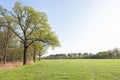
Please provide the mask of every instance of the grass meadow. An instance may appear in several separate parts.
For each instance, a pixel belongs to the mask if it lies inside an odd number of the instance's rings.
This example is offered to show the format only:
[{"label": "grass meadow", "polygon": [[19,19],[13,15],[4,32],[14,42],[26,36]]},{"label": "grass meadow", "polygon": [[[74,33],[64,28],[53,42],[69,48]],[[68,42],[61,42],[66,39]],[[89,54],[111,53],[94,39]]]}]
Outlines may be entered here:
[{"label": "grass meadow", "polygon": [[120,60],[118,59],[69,59],[65,60],[43,60],[39,62],[37,62],[33,64],[28,65],[19,67],[13,69],[7,70],[1,70],[0,73],[0,80],[120,80]]}]

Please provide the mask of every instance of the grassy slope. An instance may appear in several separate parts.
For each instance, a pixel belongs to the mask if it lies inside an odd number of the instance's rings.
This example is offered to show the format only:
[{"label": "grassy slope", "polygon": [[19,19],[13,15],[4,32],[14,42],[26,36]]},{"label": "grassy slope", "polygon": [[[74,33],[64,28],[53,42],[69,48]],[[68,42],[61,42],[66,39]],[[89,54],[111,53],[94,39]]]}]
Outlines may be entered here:
[{"label": "grassy slope", "polygon": [[21,67],[14,69],[2,71],[0,71],[0,80],[120,80],[120,60],[41,60],[43,61],[34,64]]}]

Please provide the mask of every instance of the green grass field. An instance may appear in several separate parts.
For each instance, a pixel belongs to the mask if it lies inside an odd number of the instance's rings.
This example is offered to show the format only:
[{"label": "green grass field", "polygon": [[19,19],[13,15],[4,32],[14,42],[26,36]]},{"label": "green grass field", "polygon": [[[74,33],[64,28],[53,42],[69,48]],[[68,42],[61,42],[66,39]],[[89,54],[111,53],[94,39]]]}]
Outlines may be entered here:
[{"label": "green grass field", "polygon": [[0,80],[120,80],[120,60],[116,59],[97,60],[83,59],[73,60],[73,59],[71,60],[43,60],[39,62],[29,65],[16,68],[15,69],[7,70],[0,71]]}]

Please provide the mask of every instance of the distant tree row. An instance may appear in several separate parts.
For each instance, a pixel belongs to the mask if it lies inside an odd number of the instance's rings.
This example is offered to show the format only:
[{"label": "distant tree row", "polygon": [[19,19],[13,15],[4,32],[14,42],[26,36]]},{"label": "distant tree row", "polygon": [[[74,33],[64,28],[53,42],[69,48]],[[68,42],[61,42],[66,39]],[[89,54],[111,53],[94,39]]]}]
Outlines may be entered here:
[{"label": "distant tree row", "polygon": [[89,57],[90,56],[94,54],[89,53],[82,53],[84,54],[80,53],[70,53],[66,54],[68,53],[64,53],[62,54],[55,54],[44,57],[42,58],[47,59],[79,59],[80,57],[80,59]]},{"label": "distant tree row", "polygon": [[59,41],[57,37],[53,31],[51,29],[48,23],[48,19],[46,14],[44,12],[40,12],[35,10],[31,7],[22,5],[20,2],[16,2],[13,8],[12,7],[12,11],[6,9],[1,6],[0,7],[0,59],[5,65],[6,63],[6,61],[10,61],[19,60],[23,61],[23,65],[27,64],[27,60],[30,58],[33,58],[34,63],[36,60],[36,55],[39,55],[39,57],[45,52],[48,47],[50,47],[55,48],[55,47],[60,45]]},{"label": "distant tree row", "polygon": [[84,54],[80,53],[72,53],[64,54],[66,53],[62,54],[56,54],[45,57],[43,58],[48,59],[120,59],[120,49],[118,48],[113,48],[115,49],[105,51],[101,51],[95,54],[91,53],[82,53]]},{"label": "distant tree row", "polygon": [[120,49],[118,48],[113,48],[115,49],[105,51],[101,51],[92,56],[90,56],[90,58],[99,59],[120,59]]}]

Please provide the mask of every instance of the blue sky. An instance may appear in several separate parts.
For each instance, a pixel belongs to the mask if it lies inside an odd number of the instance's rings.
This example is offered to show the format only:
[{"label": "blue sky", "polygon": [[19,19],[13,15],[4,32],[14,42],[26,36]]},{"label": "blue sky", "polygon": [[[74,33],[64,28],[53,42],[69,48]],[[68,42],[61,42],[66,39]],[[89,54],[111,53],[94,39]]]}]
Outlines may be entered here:
[{"label": "blue sky", "polygon": [[100,51],[111,49],[116,47],[120,48],[120,4],[120,0],[33,0],[0,0],[0,4],[9,9],[11,9],[14,4],[14,2],[19,1],[23,3],[23,5],[27,5],[30,6],[39,11],[45,12],[47,14],[50,26],[52,27],[52,30],[56,32],[61,43],[61,47],[56,48],[53,52],[50,48],[48,51],[48,54],[61,53],[81,52],[90,52],[94,53]]}]

